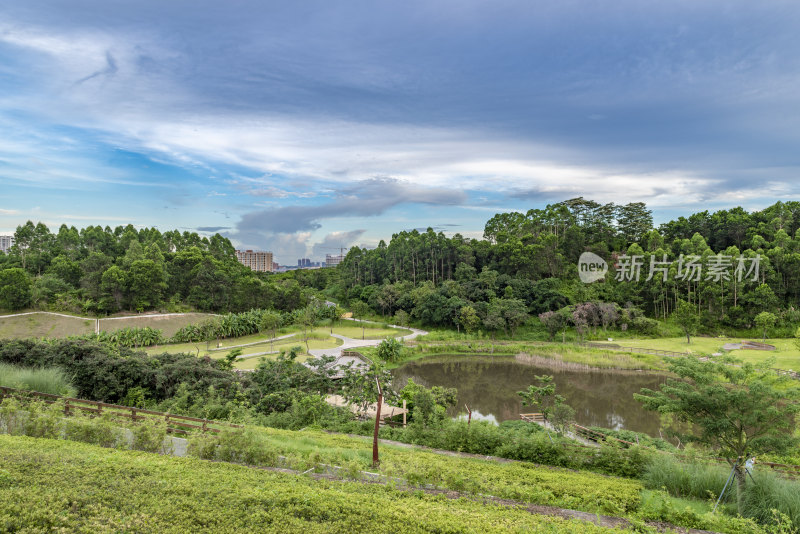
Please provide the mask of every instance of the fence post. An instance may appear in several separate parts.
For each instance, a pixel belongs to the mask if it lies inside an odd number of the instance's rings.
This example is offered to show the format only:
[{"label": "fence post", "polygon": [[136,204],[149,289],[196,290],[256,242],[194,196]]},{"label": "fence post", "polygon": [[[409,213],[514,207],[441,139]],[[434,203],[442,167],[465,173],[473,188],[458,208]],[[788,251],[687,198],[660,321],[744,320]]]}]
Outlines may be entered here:
[{"label": "fence post", "polygon": [[64,411],[65,415],[70,415],[70,412],[69,399],[65,400],[65,404]]},{"label": "fence post", "polygon": [[202,432],[205,433],[207,432],[207,421],[205,420],[203,420],[202,427]]},{"label": "fence post", "polygon": [[134,423],[136,420],[136,410],[133,408],[131,408],[131,418]]}]

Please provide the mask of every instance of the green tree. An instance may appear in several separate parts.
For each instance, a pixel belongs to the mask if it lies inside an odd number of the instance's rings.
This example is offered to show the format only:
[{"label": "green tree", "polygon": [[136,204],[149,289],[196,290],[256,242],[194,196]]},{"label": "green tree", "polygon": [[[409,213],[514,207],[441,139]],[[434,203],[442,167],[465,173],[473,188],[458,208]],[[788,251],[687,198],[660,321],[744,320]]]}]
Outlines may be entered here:
[{"label": "green tree", "polygon": [[540,385],[529,385],[527,390],[517,392],[522,399],[523,406],[531,406],[537,408],[546,422],[550,422],[551,416],[555,407],[565,401],[564,397],[555,393],[556,389],[556,385],[553,381],[553,376],[549,375],[534,376]]},{"label": "green tree", "polygon": [[549,340],[553,342],[555,334],[567,325],[567,319],[564,314],[553,311],[548,311],[543,313],[538,316],[542,324],[548,332]]},{"label": "green tree", "polygon": [[364,318],[369,314],[370,310],[369,305],[362,301],[358,300],[351,303],[350,306],[353,316],[353,318],[361,320],[362,332],[362,339],[366,338],[365,337],[365,327]]},{"label": "green tree", "polygon": [[756,325],[762,332],[762,341],[766,341],[765,340],[767,336],[767,332],[770,328],[774,327],[777,322],[777,316],[770,312],[761,312],[756,316],[754,320]]},{"label": "green tree", "polygon": [[31,296],[32,282],[27,272],[21,268],[11,268],[0,271],[0,308],[14,311],[22,309],[30,305],[31,301]]},{"label": "green tree", "polygon": [[280,313],[272,310],[268,310],[263,313],[261,317],[260,329],[269,332],[270,336],[271,350],[273,350],[274,338],[276,337],[278,329],[282,326],[282,317]]},{"label": "green tree", "polygon": [[634,396],[646,409],[674,415],[683,426],[671,432],[685,442],[696,442],[707,446],[726,459],[734,469],[738,487],[739,505],[746,484],[744,463],[747,458],[759,453],[782,453],[797,445],[798,440],[793,434],[796,414],[800,411],[800,392],[789,377],[777,375],[768,368],[771,362],[758,366],[729,357],[703,361],[690,356],[670,360],[668,367],[679,379],[667,378],[659,392],[644,388]]},{"label": "green tree", "polygon": [[103,273],[101,280],[101,290],[104,295],[109,297],[114,302],[113,311],[117,311],[121,309],[123,304],[123,300],[128,283],[126,273],[119,266],[113,265]]},{"label": "green tree", "polygon": [[480,326],[481,321],[474,307],[469,305],[461,307],[458,314],[458,320],[468,334],[470,334]]},{"label": "green tree", "polygon": [[687,338],[687,344],[691,343],[691,337],[696,331],[699,321],[699,317],[693,305],[685,301],[680,300],[677,307],[673,313],[673,318],[683,331]]},{"label": "green tree", "polygon": [[133,308],[139,311],[157,306],[161,303],[163,293],[166,289],[166,285],[163,268],[152,260],[147,259],[145,260],[137,260],[132,263],[129,273],[129,282],[130,300]]}]

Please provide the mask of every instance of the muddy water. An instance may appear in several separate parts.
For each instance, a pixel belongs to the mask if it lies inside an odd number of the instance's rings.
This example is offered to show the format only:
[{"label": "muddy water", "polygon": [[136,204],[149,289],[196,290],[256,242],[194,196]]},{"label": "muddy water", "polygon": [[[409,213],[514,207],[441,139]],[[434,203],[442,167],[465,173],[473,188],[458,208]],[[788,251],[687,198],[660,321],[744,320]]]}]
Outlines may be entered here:
[{"label": "muddy water", "polygon": [[409,378],[428,387],[435,385],[458,388],[458,407],[450,410],[452,416],[465,412],[464,404],[469,405],[473,412],[473,418],[483,418],[497,422],[519,418],[520,413],[536,411],[528,407],[523,407],[517,392],[536,382],[535,375],[552,375],[556,384],[556,392],[566,398],[566,402],[576,410],[575,422],[587,426],[598,426],[617,429],[628,429],[658,436],[659,422],[658,415],[644,410],[632,396],[643,388],[657,389],[666,378],[662,375],[646,372],[560,367],[542,364],[541,359],[532,359],[524,356],[449,355],[426,358],[409,363],[393,371],[396,387],[402,387]]}]

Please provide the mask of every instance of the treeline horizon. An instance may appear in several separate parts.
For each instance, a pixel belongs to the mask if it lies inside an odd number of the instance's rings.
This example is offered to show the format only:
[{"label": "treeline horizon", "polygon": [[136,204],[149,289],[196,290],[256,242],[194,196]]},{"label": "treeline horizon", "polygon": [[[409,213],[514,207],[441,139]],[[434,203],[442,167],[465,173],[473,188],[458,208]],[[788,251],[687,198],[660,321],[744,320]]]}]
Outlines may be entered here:
[{"label": "treeline horizon", "polygon": [[[705,327],[752,328],[755,315],[766,310],[777,315],[783,326],[799,324],[800,269],[800,202],[778,202],[760,211],[748,212],[740,207],[712,212],[704,211],[681,217],[654,227],[652,213],[644,203],[602,204],[579,197],[525,212],[498,213],[486,222],[483,239],[469,239],[458,234],[448,237],[429,228],[427,232],[407,231],[394,234],[388,244],[383,241],[374,249],[352,248],[341,264],[330,295],[348,301],[363,301],[377,313],[391,316],[401,310],[413,320],[435,326],[466,327],[462,317],[465,305],[475,311],[481,328],[498,307],[510,306],[517,311],[520,300],[531,316],[589,302],[614,303],[620,310],[631,309],[630,318],[642,312],[649,318],[667,319],[683,300],[693,305]],[[680,255],[695,255],[705,262],[717,254],[752,262],[759,255],[758,275],[740,279],[731,271],[727,279],[677,279]],[[613,265],[622,255],[639,256],[646,270],[652,259],[669,259],[667,281],[658,276],[647,281],[645,269],[639,281],[616,280]],[[578,278],[578,259],[587,250],[609,260],[610,269],[604,279],[587,285]]]},{"label": "treeline horizon", "polygon": [[211,312],[239,312],[257,308],[273,308],[288,312],[306,306],[311,293],[292,279],[279,279],[250,269],[239,262],[230,240],[218,234],[206,238],[192,232],[173,230],[162,233],[156,228],[135,229],[132,225],[111,227],[91,226],[79,230],[63,224],[54,235],[45,224],[28,222],[15,230],[15,243],[7,255],[0,253],[0,308],[13,311],[30,307],[47,310],[102,315],[127,310],[139,312],[156,309],[183,311],[190,309]]},{"label": "treeline horizon", "polygon": [[[784,325],[800,323],[800,202],[778,202],[760,211],[748,212],[740,207],[713,212],[701,211],[654,226],[651,212],[644,203],[602,204],[581,197],[526,211],[496,214],[486,222],[483,239],[468,239],[457,233],[451,237],[432,230],[399,232],[373,249],[352,248],[337,268],[275,274],[254,272],[238,262],[229,239],[217,234],[210,237],[175,230],[164,232],[151,228],[89,226],[80,230],[62,224],[55,235],[43,224],[29,222],[17,228],[14,248],[0,256],[0,307],[9,310],[32,308],[99,314],[157,309],[237,312],[257,308],[289,311],[306,306],[314,292],[358,308],[360,302],[379,315],[434,326],[512,331],[531,316],[587,302],[605,302],[657,319],[667,319],[681,301],[692,303],[706,326],[752,327],[754,316],[763,311],[775,312]],[[578,257],[588,250],[612,262],[624,254],[640,256],[646,269],[652,257],[672,259],[668,280],[617,281],[612,269],[603,280],[584,285],[577,276]],[[760,256],[758,279],[675,280],[680,254],[707,259],[715,254],[751,258]],[[511,317],[511,323],[486,320],[497,315]]]}]

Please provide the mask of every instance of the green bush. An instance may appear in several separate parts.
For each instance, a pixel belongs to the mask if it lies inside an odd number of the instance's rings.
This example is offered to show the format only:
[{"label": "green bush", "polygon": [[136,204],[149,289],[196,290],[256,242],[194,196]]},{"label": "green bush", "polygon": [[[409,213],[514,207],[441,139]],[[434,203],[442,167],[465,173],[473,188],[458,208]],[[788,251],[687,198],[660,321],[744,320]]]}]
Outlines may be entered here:
[{"label": "green bush", "polygon": [[64,419],[64,438],[68,440],[76,441],[98,445],[104,447],[116,447],[123,441],[123,432],[108,415],[101,417],[92,417],[79,413]]},{"label": "green bush", "polygon": [[167,432],[167,427],[165,422],[160,420],[158,421],[148,419],[137,424],[131,425],[130,429],[132,435],[131,448],[135,450],[165,454],[171,452],[171,445],[166,444]]}]

